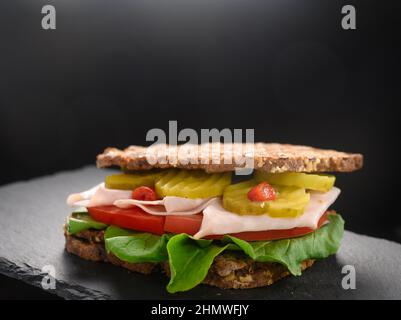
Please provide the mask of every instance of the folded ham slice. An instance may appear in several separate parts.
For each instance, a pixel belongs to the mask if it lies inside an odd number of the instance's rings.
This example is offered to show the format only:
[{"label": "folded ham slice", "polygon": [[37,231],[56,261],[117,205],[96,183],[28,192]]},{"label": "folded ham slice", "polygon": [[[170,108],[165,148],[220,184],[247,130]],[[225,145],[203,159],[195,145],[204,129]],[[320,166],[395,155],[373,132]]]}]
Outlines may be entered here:
[{"label": "folded ham slice", "polygon": [[104,184],[105,183],[101,183],[86,191],[79,193],[71,194],[67,199],[67,203],[69,206],[84,207],[89,207],[109,205],[113,205],[114,201],[121,199],[127,199],[131,198],[132,191],[127,190],[123,190],[107,189]]},{"label": "folded ham slice", "polygon": [[114,205],[121,208],[125,208],[134,206],[138,206],[146,212],[155,215],[191,215],[199,213],[207,207],[215,198],[197,199],[193,199],[171,196],[167,196],[161,200],[153,201],[144,201],[129,199],[118,200],[114,202]]},{"label": "folded ham slice", "polygon": [[192,215],[200,212],[215,198],[193,199],[171,196],[167,196],[161,200],[149,201],[144,201],[131,199],[132,192],[128,190],[121,190],[109,189],[105,187],[104,183],[102,183],[86,191],[70,195],[67,199],[67,204],[71,206],[84,207],[89,207],[110,205],[114,205],[121,208],[128,208],[134,206],[138,206],[146,212],[155,215]]},{"label": "folded ham slice", "polygon": [[251,231],[279,230],[290,229],[297,227],[308,227],[316,230],[319,219],[340,194],[340,189],[334,187],[329,191],[325,193],[310,191],[310,201],[302,215],[294,218],[275,218],[268,215],[239,215],[223,209],[221,198],[192,199],[172,196],[167,196],[161,200],[151,201],[143,201],[131,199],[132,192],[128,190],[121,190],[109,189],[105,187],[104,183],[102,183],[86,191],[70,195],[67,200],[67,204],[71,206],[85,207],[89,207],[109,205],[114,205],[121,208],[128,208],[134,206],[139,207],[149,214],[156,215],[191,215],[203,212],[203,218],[201,227],[198,233],[195,234],[194,238],[202,238],[209,235],[213,235],[237,233]]},{"label": "folded ham slice", "polygon": [[228,211],[223,208],[221,200],[217,199],[210,203],[203,211],[203,218],[201,227],[198,233],[193,236],[198,239],[210,235],[238,233],[248,231],[284,230],[299,227],[308,227],[316,230],[320,218],[329,207],[336,200],[340,193],[340,189],[334,187],[326,193],[316,192],[310,192],[310,201],[303,214],[295,218],[275,218],[268,215],[239,215]]}]

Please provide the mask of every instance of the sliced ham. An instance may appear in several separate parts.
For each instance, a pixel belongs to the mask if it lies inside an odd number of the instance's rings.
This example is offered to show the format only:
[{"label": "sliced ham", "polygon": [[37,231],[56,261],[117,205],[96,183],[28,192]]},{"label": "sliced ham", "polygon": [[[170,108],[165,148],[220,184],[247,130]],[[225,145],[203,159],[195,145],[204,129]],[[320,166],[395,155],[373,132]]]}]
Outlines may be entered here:
[{"label": "sliced ham", "polygon": [[236,233],[251,231],[280,230],[291,229],[297,227],[308,227],[316,230],[319,219],[340,194],[340,189],[334,187],[329,191],[325,193],[317,192],[311,192],[310,202],[301,216],[294,218],[274,218],[267,215],[239,215],[223,209],[221,198],[193,199],[169,196],[161,200],[151,201],[143,201],[131,199],[132,192],[128,190],[121,190],[109,189],[105,187],[104,183],[102,183],[86,191],[70,195],[67,200],[67,204],[71,206],[84,207],[89,207],[109,205],[114,205],[121,208],[128,208],[134,206],[138,206],[146,212],[153,215],[191,215],[199,213],[203,211],[203,218],[201,227],[198,233],[195,234],[194,238],[202,238],[209,235],[216,235]]},{"label": "sliced ham", "polygon": [[171,214],[178,215],[192,215],[200,212],[215,198],[193,199],[170,196],[165,197],[161,200],[151,201],[143,201],[131,199],[132,192],[128,190],[123,190],[109,189],[105,187],[104,183],[102,183],[84,192],[72,194],[67,198],[67,204],[71,206],[82,207],[90,207],[110,205],[115,205],[121,208],[128,208],[134,206],[138,206],[146,212],[155,215],[167,215]]},{"label": "sliced ham", "polygon": [[116,200],[121,199],[126,199],[131,197],[132,192],[128,190],[121,190],[107,189],[103,183],[102,183],[86,191],[80,193],[72,194],[67,198],[67,204],[71,206],[82,207],[90,207],[108,205],[112,205]]},{"label": "sliced ham", "polygon": [[203,210],[213,201],[218,198],[194,199],[183,198],[181,197],[167,196],[161,200],[153,201],[143,201],[131,199],[124,199],[115,201],[114,205],[121,208],[126,208],[134,206],[138,206],[146,212],[150,214],[157,215],[191,215],[199,213]]},{"label": "sliced ham", "polygon": [[301,216],[294,218],[274,218],[267,215],[239,215],[228,211],[223,208],[221,200],[217,199],[211,202],[203,211],[203,218],[201,227],[198,233],[193,236],[198,239],[210,235],[227,234],[251,231],[282,230],[298,227],[308,227],[316,230],[320,218],[333,202],[336,200],[340,193],[340,189],[334,187],[326,193],[316,192],[311,192],[310,202]]}]

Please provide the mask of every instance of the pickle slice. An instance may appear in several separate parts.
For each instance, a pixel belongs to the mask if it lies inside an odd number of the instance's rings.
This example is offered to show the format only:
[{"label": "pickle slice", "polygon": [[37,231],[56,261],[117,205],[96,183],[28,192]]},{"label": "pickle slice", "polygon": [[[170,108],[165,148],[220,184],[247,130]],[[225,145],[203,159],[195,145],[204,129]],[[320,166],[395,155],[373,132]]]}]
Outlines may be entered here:
[{"label": "pickle slice", "polygon": [[289,200],[292,199],[298,199],[305,196],[306,192],[306,189],[304,188],[292,187],[288,186],[284,186],[274,185],[274,188],[279,197],[280,198],[284,198]]},{"label": "pickle slice", "polygon": [[267,214],[273,217],[289,218],[298,216],[302,214],[310,200],[310,196],[304,188],[289,187],[272,185],[277,194],[277,198],[273,201],[256,202],[248,200],[248,193],[251,189],[253,187],[259,183],[255,180],[247,181],[231,185],[226,188],[223,195],[223,205],[226,210],[243,215],[256,215]]},{"label": "pickle slice", "polygon": [[324,192],[328,191],[334,186],[335,180],[335,176],[331,175],[323,174],[318,174],[298,173],[294,172],[276,173],[269,173],[261,171],[255,171],[255,178],[259,181],[266,181],[272,184],[284,186],[291,186]]},{"label": "pickle slice", "polygon": [[288,218],[293,217],[297,217],[303,213],[310,199],[310,193],[305,193],[302,197],[293,199],[287,199],[283,198],[273,201],[269,202],[268,207],[268,214],[273,217],[284,217]]},{"label": "pickle slice", "polygon": [[210,197],[221,196],[224,190],[231,182],[231,173],[215,173],[209,174],[203,171],[197,170],[181,170],[171,169],[159,179],[157,181],[155,185],[156,192],[160,197],[171,196],[185,197],[194,199],[197,198],[206,198]]},{"label": "pickle slice", "polygon": [[154,187],[155,181],[163,175],[163,171],[150,170],[152,171],[139,171],[134,173],[126,174],[127,173],[120,174],[116,174],[105,177],[105,187],[111,189],[129,190],[133,190],[138,187],[143,186]]}]

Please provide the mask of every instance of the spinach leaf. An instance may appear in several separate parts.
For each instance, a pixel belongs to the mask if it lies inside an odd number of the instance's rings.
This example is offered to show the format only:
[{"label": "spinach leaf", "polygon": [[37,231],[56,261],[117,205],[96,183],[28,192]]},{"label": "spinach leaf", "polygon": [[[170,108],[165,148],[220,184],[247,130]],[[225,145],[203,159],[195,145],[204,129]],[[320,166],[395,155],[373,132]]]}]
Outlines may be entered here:
[{"label": "spinach leaf", "polygon": [[106,228],[108,224],[101,223],[96,221],[92,219],[85,208],[81,209],[73,212],[67,221],[67,230],[69,234],[76,234],[76,233],[90,229],[102,230]]},{"label": "spinach leaf", "polygon": [[301,275],[301,263],[307,259],[321,259],[337,252],[343,235],[344,225],[344,221],[340,215],[328,215],[330,223],[317,230],[312,233],[301,237],[286,239],[271,241],[261,241],[249,242],[233,237],[226,235],[222,242],[233,242],[245,252],[249,256],[256,261],[263,262],[277,262],[287,267],[291,274],[296,275]]},{"label": "spinach leaf", "polygon": [[186,234],[179,234],[172,237],[167,244],[167,249],[169,258],[171,277],[170,281],[167,287],[168,292],[173,293],[180,291],[185,291],[190,289],[201,283],[206,276],[211,265],[215,257],[225,250],[230,245],[228,244],[222,246],[212,243],[212,240],[196,240]]},{"label": "spinach leaf", "polygon": [[167,234],[160,236],[148,233],[144,233],[127,230],[114,226],[109,226],[104,234],[106,250],[112,253],[122,260],[130,263],[149,262],[160,262],[169,260],[171,276],[167,289],[170,293],[189,290],[202,282],[205,278],[216,256],[220,254],[225,250],[231,250],[242,251],[257,262],[276,262],[286,266],[292,275],[301,275],[301,263],[307,259],[321,259],[333,254],[338,250],[344,229],[344,222],[340,215],[329,214],[328,218],[330,223],[310,234],[295,238],[270,241],[261,241],[249,242],[227,235],[220,241],[200,239],[198,240],[186,234],[171,235]]},{"label": "spinach leaf", "polygon": [[168,256],[166,246],[169,237],[168,233],[161,236],[151,234],[125,230],[114,226],[109,226],[105,233],[105,245],[107,252],[111,252],[121,260],[131,263],[150,262],[161,262],[167,260]]},{"label": "spinach leaf", "polygon": [[127,236],[131,235],[136,232],[129,230],[125,229],[112,225],[110,225],[106,230],[104,236],[104,238],[106,241],[109,237],[110,238],[121,236]]},{"label": "spinach leaf", "polygon": [[276,262],[286,266],[293,275],[301,275],[301,263],[307,259],[321,259],[333,254],[338,250],[343,233],[344,227],[344,222],[340,215],[328,215],[330,223],[324,226],[312,233],[301,237],[281,240],[248,242],[231,236],[225,236],[222,241],[200,240],[196,240],[186,234],[179,234],[171,237],[167,244],[167,249],[171,273],[171,279],[166,289],[171,293],[189,290],[202,282],[206,276],[214,258],[225,250],[242,250],[254,260],[262,262]]}]

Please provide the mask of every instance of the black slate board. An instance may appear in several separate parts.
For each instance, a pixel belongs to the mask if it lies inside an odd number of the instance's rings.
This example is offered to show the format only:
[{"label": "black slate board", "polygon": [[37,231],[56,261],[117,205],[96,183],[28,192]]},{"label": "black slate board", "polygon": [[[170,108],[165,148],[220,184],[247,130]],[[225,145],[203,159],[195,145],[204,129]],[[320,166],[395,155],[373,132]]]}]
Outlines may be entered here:
[{"label": "black slate board", "polygon": [[[54,265],[56,272],[56,289],[48,291],[68,299],[294,299],[401,299],[401,245],[388,241],[346,232],[340,250],[337,255],[316,263],[312,268],[304,272],[303,277],[289,277],[269,287],[247,290],[224,290],[202,285],[188,292],[171,295],[164,290],[168,279],[161,275],[148,276],[130,273],[124,269],[107,264],[84,261],[65,252],[62,225],[70,210],[65,203],[66,196],[70,193],[85,190],[103,180],[110,171],[97,169],[93,167],[87,167],[79,170],[61,173],[25,182],[14,183],[0,188],[0,273],[40,287],[43,276],[41,270],[44,265]],[[356,272],[356,290],[344,290],[341,285],[343,275],[341,271],[344,265],[354,265]]]}]

